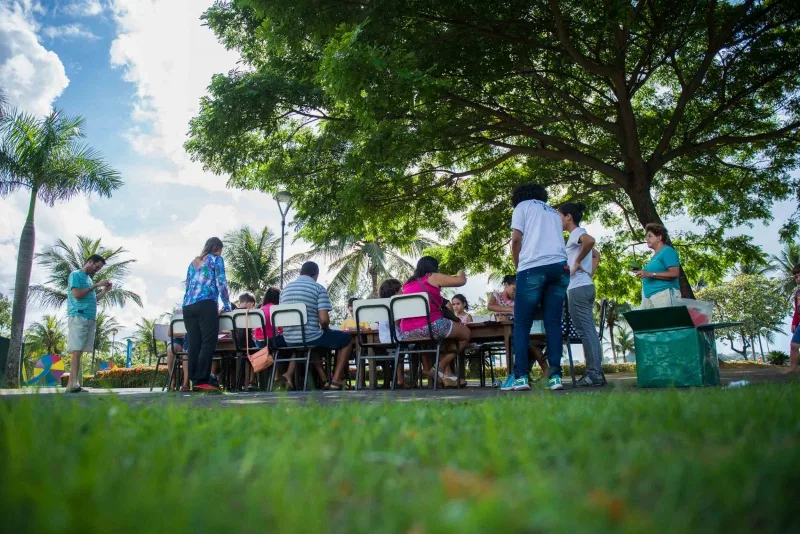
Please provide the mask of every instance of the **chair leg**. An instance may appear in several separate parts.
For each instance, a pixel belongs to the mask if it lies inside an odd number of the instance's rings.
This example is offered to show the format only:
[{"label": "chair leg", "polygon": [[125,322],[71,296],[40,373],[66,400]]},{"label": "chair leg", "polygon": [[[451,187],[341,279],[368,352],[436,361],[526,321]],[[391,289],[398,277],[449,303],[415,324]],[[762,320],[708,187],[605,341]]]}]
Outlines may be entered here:
[{"label": "chair leg", "polygon": [[394,391],[396,390],[397,375],[398,371],[402,373],[402,368],[398,367],[399,363],[399,349],[397,349],[395,353],[394,360],[394,365],[392,371],[392,375],[391,390]]},{"label": "chair leg", "polygon": [[272,393],[276,370],[278,366],[279,362],[278,358],[280,351],[278,348],[275,353],[272,368],[269,374],[269,381],[267,385],[267,391]]},{"label": "chair leg", "polygon": [[172,368],[169,370],[167,382],[163,388],[162,386],[162,391],[166,390],[170,391],[172,380],[175,375],[177,364],[177,355],[173,361]]},{"label": "chair leg", "polygon": [[312,352],[310,348],[307,352],[305,362],[305,368],[303,386],[303,392],[307,391],[309,371],[310,367],[311,355]]},{"label": "chair leg", "polygon": [[438,373],[441,345],[442,344],[436,344],[436,353],[434,366],[434,370],[433,387],[434,391],[438,389]]},{"label": "chair leg", "polygon": [[362,356],[362,350],[363,350],[360,346],[356,356],[356,382],[355,391],[359,391]]},{"label": "chair leg", "polygon": [[490,351],[489,356],[490,376],[491,377],[492,385],[494,388],[495,380],[493,366],[493,355]]},{"label": "chair leg", "polygon": [[[153,391],[160,363],[161,358],[157,358],[157,361],[151,384],[150,391],[151,392]],[[163,392],[163,387],[162,390]]]},{"label": "chair leg", "polygon": [[573,388],[577,387],[576,386],[576,383],[574,366],[571,348],[571,345],[568,340],[567,345],[567,349],[570,367],[571,376]]}]

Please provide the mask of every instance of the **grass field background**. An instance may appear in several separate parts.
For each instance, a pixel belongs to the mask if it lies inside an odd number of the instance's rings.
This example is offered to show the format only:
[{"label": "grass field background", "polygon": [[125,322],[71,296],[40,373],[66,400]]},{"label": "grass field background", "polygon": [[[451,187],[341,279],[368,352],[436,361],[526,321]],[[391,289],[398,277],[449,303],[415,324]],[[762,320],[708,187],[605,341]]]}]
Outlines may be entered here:
[{"label": "grass field background", "polygon": [[476,402],[343,403],[333,406],[300,405],[289,402],[271,406],[201,407],[162,401],[130,405],[112,396],[78,400],[59,395],[29,396],[0,404],[0,492],[4,532],[462,532],[511,531],[786,532],[800,530],[800,390],[795,383],[731,389],[678,390],[573,395],[519,394]]}]

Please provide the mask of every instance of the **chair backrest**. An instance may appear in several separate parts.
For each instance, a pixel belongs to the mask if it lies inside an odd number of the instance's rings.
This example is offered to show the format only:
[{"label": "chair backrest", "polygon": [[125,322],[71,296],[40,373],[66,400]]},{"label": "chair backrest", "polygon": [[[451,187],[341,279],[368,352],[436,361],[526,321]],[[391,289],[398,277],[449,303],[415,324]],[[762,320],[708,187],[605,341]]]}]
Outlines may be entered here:
[{"label": "chair backrest", "polygon": [[572,320],[569,311],[568,298],[565,298],[561,324],[562,331],[562,335],[566,343],[575,344],[582,344],[582,339],[578,333]]},{"label": "chair backrest", "polygon": [[430,321],[430,316],[429,297],[427,293],[422,292],[420,293],[405,294],[391,297],[391,304],[390,309],[394,320],[425,317]]},{"label": "chair backrest", "polygon": [[241,309],[243,310],[234,310],[232,313],[234,325],[238,329],[246,329],[244,328],[253,329],[258,328],[265,329],[266,325],[265,318],[263,311],[259,309],[253,309],[247,310]]},{"label": "chair backrest", "polygon": [[171,338],[169,334],[169,325],[157,324],[153,328],[153,337],[155,341],[170,342]]},{"label": "chair backrest", "polygon": [[173,336],[181,335],[185,335],[187,333],[183,317],[177,314],[172,316],[170,323],[170,328]]},{"label": "chair backrest", "polygon": [[[278,328],[293,327],[299,327],[303,346],[306,346],[306,337],[305,326],[308,320],[307,315],[307,306],[303,303],[288,303],[286,304],[280,304],[271,306],[270,310],[272,327],[276,332]],[[284,330],[284,334],[291,333],[291,330]]]},{"label": "chair backrest", "polygon": [[290,304],[282,304],[274,305],[270,308],[271,322],[273,328],[292,326],[299,326],[307,324],[307,306],[303,303],[292,303]]},{"label": "chair backrest", "polygon": [[234,323],[232,312],[226,312],[219,316],[219,331],[221,332],[226,331],[233,332],[235,328]]},{"label": "chair backrest", "polygon": [[357,325],[361,323],[378,323],[383,321],[392,322],[391,311],[391,298],[380,298],[376,299],[367,299],[354,301],[353,306],[354,317]]}]

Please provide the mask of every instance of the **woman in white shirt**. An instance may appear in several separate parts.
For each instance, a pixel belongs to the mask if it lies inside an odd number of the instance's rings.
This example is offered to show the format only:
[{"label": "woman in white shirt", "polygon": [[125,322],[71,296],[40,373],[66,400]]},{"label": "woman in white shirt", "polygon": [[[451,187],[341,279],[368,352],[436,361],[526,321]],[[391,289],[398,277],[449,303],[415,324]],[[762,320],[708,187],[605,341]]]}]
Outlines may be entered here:
[{"label": "woman in white shirt", "polygon": [[569,314],[582,340],[586,363],[586,373],[577,384],[581,386],[601,386],[606,383],[602,370],[602,356],[601,347],[592,312],[596,296],[595,288],[592,278],[599,262],[599,253],[594,249],[595,239],[587,233],[585,229],[579,226],[585,210],[585,205],[580,203],[565,203],[558,208],[562,219],[563,229],[570,233],[566,246],[570,276],[570,281],[567,292]]}]

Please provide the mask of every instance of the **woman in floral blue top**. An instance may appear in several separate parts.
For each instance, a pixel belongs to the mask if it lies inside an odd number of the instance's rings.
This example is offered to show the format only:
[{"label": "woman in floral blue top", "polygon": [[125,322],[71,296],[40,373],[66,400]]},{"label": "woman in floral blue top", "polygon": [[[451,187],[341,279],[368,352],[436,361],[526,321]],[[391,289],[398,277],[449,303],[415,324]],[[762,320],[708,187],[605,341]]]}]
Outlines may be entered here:
[{"label": "woman in floral blue top", "polygon": [[185,285],[186,289],[183,305],[183,316],[188,337],[193,341],[189,344],[188,357],[189,375],[192,379],[194,391],[219,392],[219,386],[209,383],[210,379],[213,354],[216,348],[219,330],[217,299],[222,301],[224,311],[230,311],[231,308],[225,272],[224,262],[221,256],[223,244],[218,237],[208,239],[200,256],[196,257],[188,267]]}]

